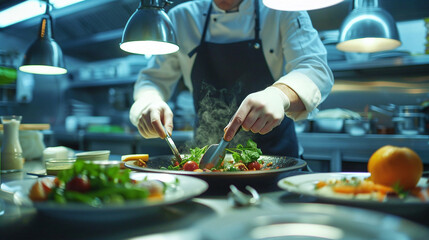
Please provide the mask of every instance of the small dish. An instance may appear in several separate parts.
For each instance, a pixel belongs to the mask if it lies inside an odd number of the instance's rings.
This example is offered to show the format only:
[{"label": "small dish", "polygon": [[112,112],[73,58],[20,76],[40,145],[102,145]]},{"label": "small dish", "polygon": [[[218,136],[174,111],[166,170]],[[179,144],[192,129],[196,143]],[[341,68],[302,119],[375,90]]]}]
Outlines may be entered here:
[{"label": "small dish", "polygon": [[110,154],[110,150],[100,150],[98,151],[89,151],[77,153],[75,155],[77,159],[81,160],[94,161],[105,160],[109,160]]},{"label": "small dish", "polygon": [[45,161],[46,174],[49,175],[54,175],[56,176],[60,171],[64,170],[71,169],[76,160],[77,159],[71,158],[67,158],[69,159],[49,159]]}]

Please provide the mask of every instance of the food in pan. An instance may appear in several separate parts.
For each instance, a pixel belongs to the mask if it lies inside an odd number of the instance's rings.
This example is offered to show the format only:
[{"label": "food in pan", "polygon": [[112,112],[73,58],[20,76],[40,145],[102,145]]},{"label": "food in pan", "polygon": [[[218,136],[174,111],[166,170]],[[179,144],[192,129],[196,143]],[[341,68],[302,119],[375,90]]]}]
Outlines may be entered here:
[{"label": "food in pan", "polygon": [[200,161],[204,154],[207,150],[209,146],[205,146],[202,148],[197,147],[190,150],[190,154],[184,156],[182,162],[174,161],[172,165],[168,166],[167,170],[179,170],[201,172],[207,172],[244,171],[265,170],[262,167],[264,163],[259,159],[263,152],[258,148],[256,143],[250,139],[246,142],[246,145],[239,144],[233,148],[226,148],[226,151],[232,155],[232,159],[228,160],[223,160],[218,168],[204,169],[200,169],[199,166]]},{"label": "food in pan", "polygon": [[417,198],[425,202],[429,202],[429,186],[426,182],[426,186],[417,186],[422,174],[423,165],[419,156],[412,149],[387,145],[382,147],[373,153],[368,162],[368,170],[371,174],[370,177],[362,179],[356,177],[337,179],[330,179],[326,181],[320,181],[315,184],[315,189],[319,194],[327,196],[333,196],[345,198],[352,198],[384,201],[388,198],[396,198],[400,199],[411,198]]},{"label": "food in pan", "polygon": [[43,178],[38,181],[32,186],[29,194],[29,198],[34,201],[53,201],[62,204],[70,202],[78,202],[97,207],[107,204],[121,204],[128,200],[147,200],[162,199],[164,195],[167,185],[161,182],[150,180],[136,181],[130,178],[130,169],[122,170],[117,166],[104,167],[100,165],[77,160],[71,169],[61,171],[56,178]]}]

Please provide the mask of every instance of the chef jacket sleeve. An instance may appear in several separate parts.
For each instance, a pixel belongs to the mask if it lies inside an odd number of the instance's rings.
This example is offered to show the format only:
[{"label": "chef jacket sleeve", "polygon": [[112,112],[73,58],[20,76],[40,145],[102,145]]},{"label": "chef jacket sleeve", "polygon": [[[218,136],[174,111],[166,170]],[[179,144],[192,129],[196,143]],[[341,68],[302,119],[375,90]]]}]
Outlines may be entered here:
[{"label": "chef jacket sleeve", "polygon": [[287,74],[277,81],[287,85],[296,92],[305,106],[306,110],[302,112],[287,112],[286,115],[295,120],[299,120],[311,117],[318,111],[317,106],[325,100],[331,90],[334,83],[333,75],[327,63],[327,51],[323,44],[319,38],[318,33],[313,27],[310,18],[306,12],[295,12],[292,14],[283,15],[281,26],[282,46],[284,55],[286,59],[285,69]]},{"label": "chef jacket sleeve", "polygon": [[130,119],[133,124],[137,125],[138,120],[144,108],[153,101],[167,101],[171,96],[173,90],[182,74],[180,68],[177,53],[172,54],[152,56],[148,62],[147,66],[140,71],[138,78],[134,86],[134,103],[131,108],[130,113]]}]

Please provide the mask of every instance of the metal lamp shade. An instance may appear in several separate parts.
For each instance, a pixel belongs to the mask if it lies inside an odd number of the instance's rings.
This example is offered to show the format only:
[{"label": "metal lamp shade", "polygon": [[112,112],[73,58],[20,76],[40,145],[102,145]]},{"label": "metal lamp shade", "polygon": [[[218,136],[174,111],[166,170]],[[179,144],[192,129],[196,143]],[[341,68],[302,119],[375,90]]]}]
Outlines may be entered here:
[{"label": "metal lamp shade", "polygon": [[153,55],[174,53],[180,49],[176,43],[176,38],[172,24],[166,13],[162,10],[158,8],[139,8],[131,17],[127,23],[122,37],[122,41],[119,47],[124,51],[137,54],[149,54]]},{"label": "metal lamp shade", "polygon": [[268,7],[273,9],[285,11],[298,11],[311,10],[323,8],[331,6],[339,3],[345,0],[263,0],[263,4]]},{"label": "metal lamp shade", "polygon": [[23,63],[19,70],[30,73],[39,74],[54,75],[59,74],[63,74],[67,73],[65,66],[63,55],[62,51],[58,44],[51,38],[38,38],[29,48],[26,53],[24,57]]},{"label": "metal lamp shade", "polygon": [[336,45],[337,49],[346,52],[354,52],[367,53],[383,51],[395,49],[401,45],[396,24],[392,16],[384,10],[378,7],[372,7],[368,8],[358,8],[353,10],[346,18],[341,26],[339,43]]}]

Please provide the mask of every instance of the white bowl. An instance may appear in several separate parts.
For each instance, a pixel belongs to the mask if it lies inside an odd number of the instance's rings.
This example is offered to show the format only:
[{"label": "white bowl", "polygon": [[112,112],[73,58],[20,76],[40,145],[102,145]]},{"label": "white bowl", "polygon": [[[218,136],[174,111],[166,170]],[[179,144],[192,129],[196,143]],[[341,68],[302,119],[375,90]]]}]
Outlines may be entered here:
[{"label": "white bowl", "polygon": [[105,160],[109,160],[110,152],[110,150],[101,150],[99,151],[90,151],[78,153],[76,154],[76,158],[80,160],[94,161]]}]

